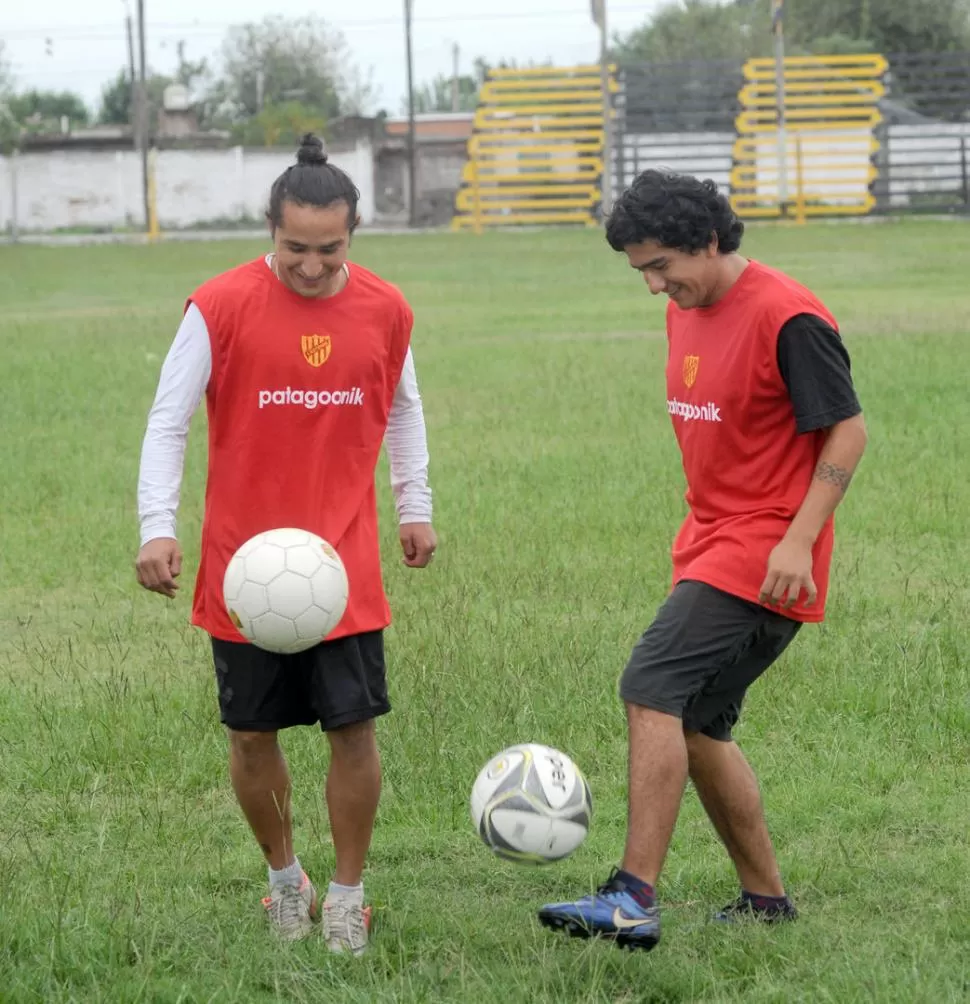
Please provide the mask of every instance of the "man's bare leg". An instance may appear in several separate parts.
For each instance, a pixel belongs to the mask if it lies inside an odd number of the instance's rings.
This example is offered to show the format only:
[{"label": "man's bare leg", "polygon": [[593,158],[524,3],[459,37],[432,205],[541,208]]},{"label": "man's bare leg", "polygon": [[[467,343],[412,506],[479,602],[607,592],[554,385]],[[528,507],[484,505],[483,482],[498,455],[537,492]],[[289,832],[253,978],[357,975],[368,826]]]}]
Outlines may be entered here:
[{"label": "man's bare leg", "polygon": [[622,869],[654,887],[660,874],[674,830],[688,774],[688,754],[680,718],[637,705],[627,704],[629,735],[629,753],[628,832]]},{"label": "man's bare leg", "polygon": [[699,733],[689,733],[686,738],[690,776],[707,813],[733,861],[743,890],[751,894],[779,898],[786,896],[777,861],[766,823],[757,779],[739,747],[733,742],[718,741]]},{"label": "man's bare leg", "polygon": [[336,860],[335,882],[345,886],[357,886],[360,882],[369,849],[381,791],[381,772],[374,722],[368,721],[332,730],[327,733],[332,753],[326,788],[326,795]]},{"label": "man's bare leg", "polygon": [[230,776],[237,799],[247,821],[270,867],[275,870],[281,870],[294,863],[291,809],[291,786],[286,762],[274,732],[245,732],[230,730]]}]

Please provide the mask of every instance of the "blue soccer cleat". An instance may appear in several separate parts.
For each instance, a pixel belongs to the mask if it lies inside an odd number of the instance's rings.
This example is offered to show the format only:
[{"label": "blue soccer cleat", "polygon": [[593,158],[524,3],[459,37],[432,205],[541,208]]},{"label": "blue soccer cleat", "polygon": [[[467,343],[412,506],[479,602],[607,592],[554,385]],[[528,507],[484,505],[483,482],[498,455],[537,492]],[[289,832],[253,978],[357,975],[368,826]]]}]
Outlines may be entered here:
[{"label": "blue soccer cleat", "polygon": [[644,907],[635,899],[626,885],[616,878],[616,868],[609,878],[593,895],[584,897],[576,901],[546,905],[539,910],[538,917],[543,926],[577,937],[601,937],[611,939],[619,946],[634,949],[650,950],[660,941],[660,912],[658,906]]}]

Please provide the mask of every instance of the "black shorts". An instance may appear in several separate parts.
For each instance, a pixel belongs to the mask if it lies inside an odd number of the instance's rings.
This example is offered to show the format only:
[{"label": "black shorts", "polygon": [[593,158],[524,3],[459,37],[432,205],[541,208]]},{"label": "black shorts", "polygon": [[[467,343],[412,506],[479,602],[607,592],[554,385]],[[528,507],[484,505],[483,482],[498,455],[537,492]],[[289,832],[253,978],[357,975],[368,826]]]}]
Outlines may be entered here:
[{"label": "black shorts", "polygon": [[625,702],[643,706],[681,718],[685,732],[698,732],[720,741],[730,741],[747,688],[782,654],[802,624],[762,606],[741,599],[698,581],[681,581],[668,596],[654,620],[634,648],[620,681],[620,695]]},{"label": "black shorts", "polygon": [[230,642],[212,638],[212,645],[222,724],[236,731],[274,731],[294,726],[320,724],[324,731],[372,719],[389,712],[382,630],[349,636],[317,645],[305,652],[289,655],[276,655],[250,644]]}]

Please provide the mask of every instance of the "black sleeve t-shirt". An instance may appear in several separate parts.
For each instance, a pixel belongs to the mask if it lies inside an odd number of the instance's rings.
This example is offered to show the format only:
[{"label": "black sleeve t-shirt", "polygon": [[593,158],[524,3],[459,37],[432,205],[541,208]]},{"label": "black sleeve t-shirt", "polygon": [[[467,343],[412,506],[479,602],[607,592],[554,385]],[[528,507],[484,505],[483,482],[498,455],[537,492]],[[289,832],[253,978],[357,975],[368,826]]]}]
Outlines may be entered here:
[{"label": "black sleeve t-shirt", "polygon": [[803,434],[828,428],[862,412],[852,381],[849,356],[838,332],[817,315],[799,314],[789,320],[781,329],[777,345],[778,366],[792,400],[798,434]]}]

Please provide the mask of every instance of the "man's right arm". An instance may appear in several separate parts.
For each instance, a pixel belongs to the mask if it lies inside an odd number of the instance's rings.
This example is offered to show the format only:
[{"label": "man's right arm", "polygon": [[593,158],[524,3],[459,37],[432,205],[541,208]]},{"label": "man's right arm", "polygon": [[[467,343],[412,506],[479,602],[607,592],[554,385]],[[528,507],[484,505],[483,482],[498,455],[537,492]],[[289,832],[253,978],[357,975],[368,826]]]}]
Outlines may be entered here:
[{"label": "man's right arm", "polygon": [[156,394],[149,416],[141,457],[138,485],[138,509],[141,547],[136,564],[138,580],[145,588],[172,597],[178,587],[174,581],[181,569],[181,553],[176,538],[176,514],[179,501],[186,443],[191,420],[203,396],[211,374],[211,351],[208,331],[202,314],[194,304],[190,304],[162,367]]}]

